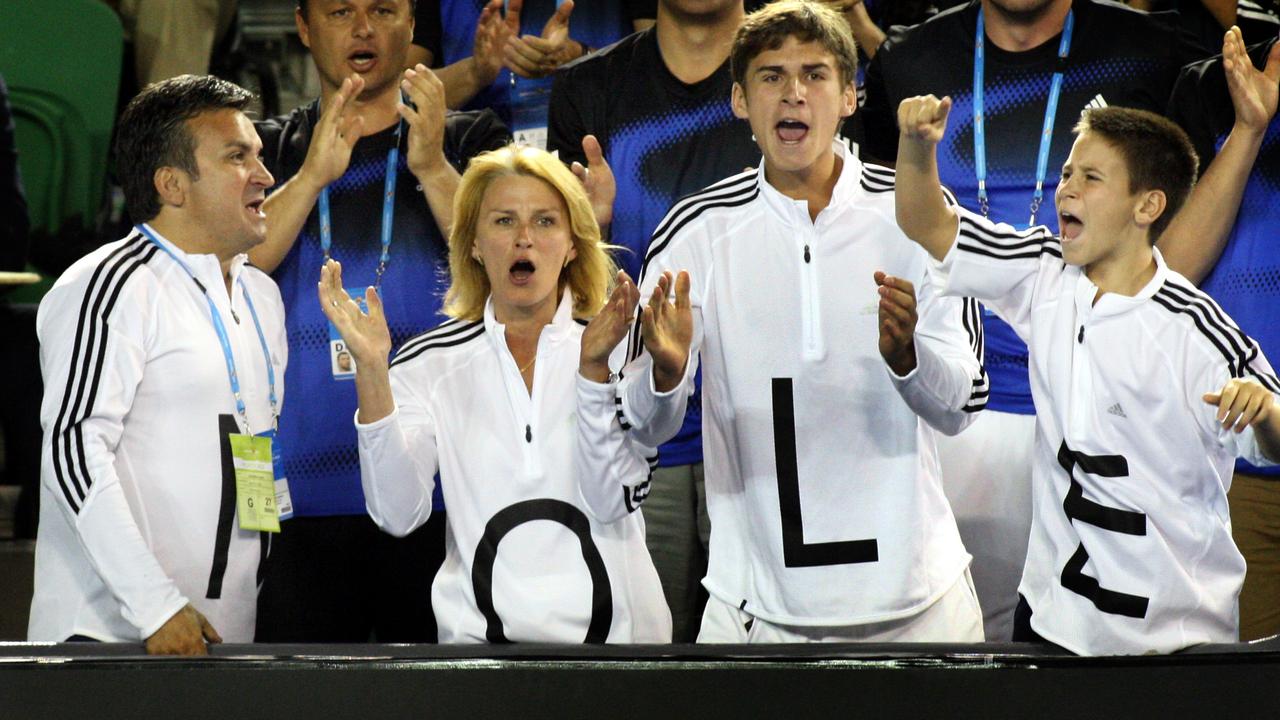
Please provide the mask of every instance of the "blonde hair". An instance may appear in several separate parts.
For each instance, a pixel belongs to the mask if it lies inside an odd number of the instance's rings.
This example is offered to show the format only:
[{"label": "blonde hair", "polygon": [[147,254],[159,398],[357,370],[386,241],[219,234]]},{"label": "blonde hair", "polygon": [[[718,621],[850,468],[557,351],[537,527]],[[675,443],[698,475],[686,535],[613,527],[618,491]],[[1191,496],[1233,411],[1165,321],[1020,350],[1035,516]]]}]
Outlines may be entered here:
[{"label": "blonde hair", "polygon": [[491,184],[500,177],[519,175],[537,178],[551,186],[563,199],[569,213],[571,235],[576,257],[562,270],[557,291],[562,294],[567,284],[573,296],[573,315],[578,318],[591,318],[602,308],[608,297],[617,268],[609,252],[615,248],[602,242],[601,233],[589,200],[580,182],[566,166],[551,154],[535,148],[512,145],[473,157],[462,177],[454,199],[453,224],[449,239],[449,263],[451,283],[446,293],[443,312],[451,317],[471,321],[480,320],[491,289],[484,267],[472,256],[482,201]]}]

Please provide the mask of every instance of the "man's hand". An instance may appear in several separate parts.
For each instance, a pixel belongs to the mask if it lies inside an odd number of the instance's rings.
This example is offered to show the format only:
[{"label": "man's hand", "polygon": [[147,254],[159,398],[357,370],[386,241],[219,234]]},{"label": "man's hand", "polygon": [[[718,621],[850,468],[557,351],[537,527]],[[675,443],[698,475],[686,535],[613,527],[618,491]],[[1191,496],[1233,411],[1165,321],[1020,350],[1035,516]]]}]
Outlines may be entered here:
[{"label": "man's hand", "polygon": [[689,354],[693,333],[693,323],[690,297],[690,279],[687,271],[681,270],[674,280],[675,304],[668,301],[673,282],[672,272],[664,271],[652,293],[648,303],[642,310],[641,321],[642,338],[653,360],[653,376],[656,391],[664,393],[675,388],[683,377]]},{"label": "man's hand", "polygon": [[1246,128],[1260,136],[1264,133],[1276,111],[1280,90],[1280,43],[1272,47],[1263,70],[1256,69],[1247,53],[1239,28],[1233,25],[1224,36],[1223,49],[1223,65],[1237,124]]},{"label": "man's hand", "polygon": [[353,101],[362,90],[365,83],[359,75],[354,74],[345,80],[328,105],[323,110],[314,130],[305,160],[298,174],[306,179],[317,192],[342,176],[347,169],[353,148],[362,135],[363,118],[353,111]]},{"label": "man's hand", "polygon": [[380,297],[372,286],[365,291],[366,313],[358,302],[350,297],[342,284],[341,264],[330,258],[322,268],[318,286],[318,295],[322,310],[338,331],[356,362],[358,374],[362,369],[370,371],[387,365],[392,342]]},{"label": "man's hand", "polygon": [[397,110],[409,126],[406,161],[409,168],[421,181],[433,171],[444,168],[448,164],[443,151],[443,144],[445,117],[445,92],[443,84],[431,70],[420,64],[414,68],[405,70],[401,87],[415,108],[403,102],[397,103]]},{"label": "man's hand", "polygon": [[560,65],[581,55],[583,50],[581,45],[569,37],[569,19],[574,6],[573,0],[564,0],[544,26],[541,36],[520,35],[520,14],[523,0],[508,0],[507,7],[504,59],[507,67],[520,76],[531,78],[542,77],[552,72]]},{"label": "man's hand", "polygon": [[607,382],[610,374],[608,359],[614,349],[626,336],[632,324],[634,310],[640,298],[639,290],[624,270],[617,273],[615,288],[605,306],[590,322],[584,331],[581,339],[580,362],[580,374],[585,378],[599,383]]},{"label": "man's hand", "polygon": [[[478,20],[473,42],[472,64],[471,68],[476,85],[481,88],[486,87],[494,82],[503,65],[503,51],[509,27],[502,17],[503,0],[489,0],[482,10]],[[515,32],[518,36],[518,18]]]},{"label": "man's hand", "polygon": [[952,103],[949,96],[939,99],[932,95],[905,98],[900,104],[898,111],[898,122],[902,139],[934,146],[940,142],[945,133],[948,116]]},{"label": "man's hand", "polygon": [[591,202],[593,212],[603,232],[611,223],[613,205],[616,197],[616,181],[611,169],[604,157],[600,143],[594,135],[585,135],[582,141],[582,147],[587,160],[587,167],[576,161],[572,163],[571,169],[581,182]]},{"label": "man's hand", "polygon": [[875,271],[874,278],[879,292],[879,352],[895,375],[902,377],[913,371],[917,365],[914,341],[914,331],[918,319],[914,286],[910,281],[888,275],[882,271]]},{"label": "man's hand", "polygon": [[206,643],[221,643],[222,639],[205,617],[189,603],[176,613],[145,641],[146,652],[151,655],[168,655],[203,656],[208,654]]},{"label": "man's hand", "polygon": [[1276,410],[1275,395],[1253,378],[1232,378],[1217,393],[1205,393],[1202,398],[1205,403],[1219,407],[1216,417],[1224,429],[1234,429],[1235,433],[1240,433],[1250,426],[1274,425],[1280,417],[1280,411]]}]

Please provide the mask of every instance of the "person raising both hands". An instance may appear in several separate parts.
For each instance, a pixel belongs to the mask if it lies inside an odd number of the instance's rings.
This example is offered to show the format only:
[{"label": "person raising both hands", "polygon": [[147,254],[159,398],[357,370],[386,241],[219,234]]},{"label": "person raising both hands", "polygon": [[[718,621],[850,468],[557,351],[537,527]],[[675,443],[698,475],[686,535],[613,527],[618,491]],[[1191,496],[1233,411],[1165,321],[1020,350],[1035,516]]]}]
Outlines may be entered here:
[{"label": "person raising both hands", "polygon": [[266,199],[267,240],[250,255],[256,265],[272,273],[284,297],[292,358],[289,378],[293,401],[282,419],[284,480],[281,495],[294,509],[268,559],[259,600],[258,642],[430,642],[436,638],[430,605],[430,571],[408,573],[405,568],[435,568],[445,554],[442,505],[430,525],[406,540],[388,537],[367,516],[361,488],[355,430],[345,419],[357,406],[353,369],[337,332],[313,301],[314,274],[328,257],[342,261],[349,281],[378,286],[395,344],[438,323],[447,234],[459,173],[471,156],[509,143],[511,136],[491,112],[447,112],[444,87],[433,72],[420,65],[405,70],[414,24],[411,0],[299,0],[295,18],[299,34],[310,53],[320,79],[320,97],[283,116],[258,123],[266,164],[282,182]]},{"label": "person raising both hands", "polygon": [[[433,586],[433,604],[442,642],[670,642],[672,621],[646,547],[639,509],[648,492],[652,451],[629,436],[615,406],[616,376],[609,371],[609,356],[628,332],[639,293],[629,276],[616,270],[579,180],[556,157],[535,148],[511,146],[473,159],[459,186],[450,243],[450,281],[445,308],[450,320],[407,341],[389,361],[392,342],[378,289],[366,288],[363,305],[344,290],[341,265],[333,259],[325,263],[318,288],[320,305],[354,355],[359,408],[355,415],[363,486],[369,514],[385,532],[404,536],[431,518],[434,475],[438,470],[447,506],[448,553]],[[643,311],[645,336],[656,346],[687,344],[691,330],[663,295]]]}]

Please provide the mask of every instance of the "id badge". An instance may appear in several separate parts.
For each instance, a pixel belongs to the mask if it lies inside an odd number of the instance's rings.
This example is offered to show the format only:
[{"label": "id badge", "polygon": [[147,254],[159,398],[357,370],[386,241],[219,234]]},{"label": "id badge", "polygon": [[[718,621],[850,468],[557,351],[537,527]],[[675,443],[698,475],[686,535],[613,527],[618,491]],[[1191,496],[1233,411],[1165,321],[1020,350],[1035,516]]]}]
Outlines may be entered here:
[{"label": "id badge", "polygon": [[[356,372],[356,366],[354,358],[347,348],[345,342],[331,320],[328,324],[329,329],[331,364],[332,377],[336,380],[353,380]],[[364,297],[365,288],[346,288],[347,294],[358,303],[361,311],[368,312]]]},{"label": "id badge", "polygon": [[293,511],[291,497],[283,464],[282,451],[282,444],[279,440],[275,430],[263,431],[258,436],[270,438],[272,442],[272,461],[274,480],[275,497],[279,520],[287,520],[293,517]]},{"label": "id badge", "polygon": [[274,479],[272,433],[251,436],[233,432],[229,437],[235,476],[237,513],[239,517],[239,527],[244,530],[274,532],[280,531]]}]

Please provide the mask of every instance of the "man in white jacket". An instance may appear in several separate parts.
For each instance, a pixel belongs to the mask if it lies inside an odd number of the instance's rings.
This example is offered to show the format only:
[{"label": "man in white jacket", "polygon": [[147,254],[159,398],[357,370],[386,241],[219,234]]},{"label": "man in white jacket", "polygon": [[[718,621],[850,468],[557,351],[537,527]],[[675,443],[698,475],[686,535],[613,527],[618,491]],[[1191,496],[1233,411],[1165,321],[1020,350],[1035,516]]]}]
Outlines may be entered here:
[{"label": "man in white jacket", "polygon": [[129,213],[139,223],[129,235],[88,255],[66,271],[41,303],[37,320],[45,391],[41,414],[43,432],[42,499],[29,639],[35,641],[145,642],[149,654],[206,654],[206,642],[253,640],[258,565],[270,546],[266,531],[276,516],[257,518],[250,508],[271,507],[274,493],[268,484],[255,490],[235,466],[244,464],[236,444],[253,435],[272,435],[280,409],[286,354],[282,303],[274,282],[246,262],[245,252],[265,237],[264,193],[274,180],[259,160],[261,142],[243,111],[251,96],[246,90],[215,78],[186,75],[149,86],[124,111],[117,131],[117,154]]}]

